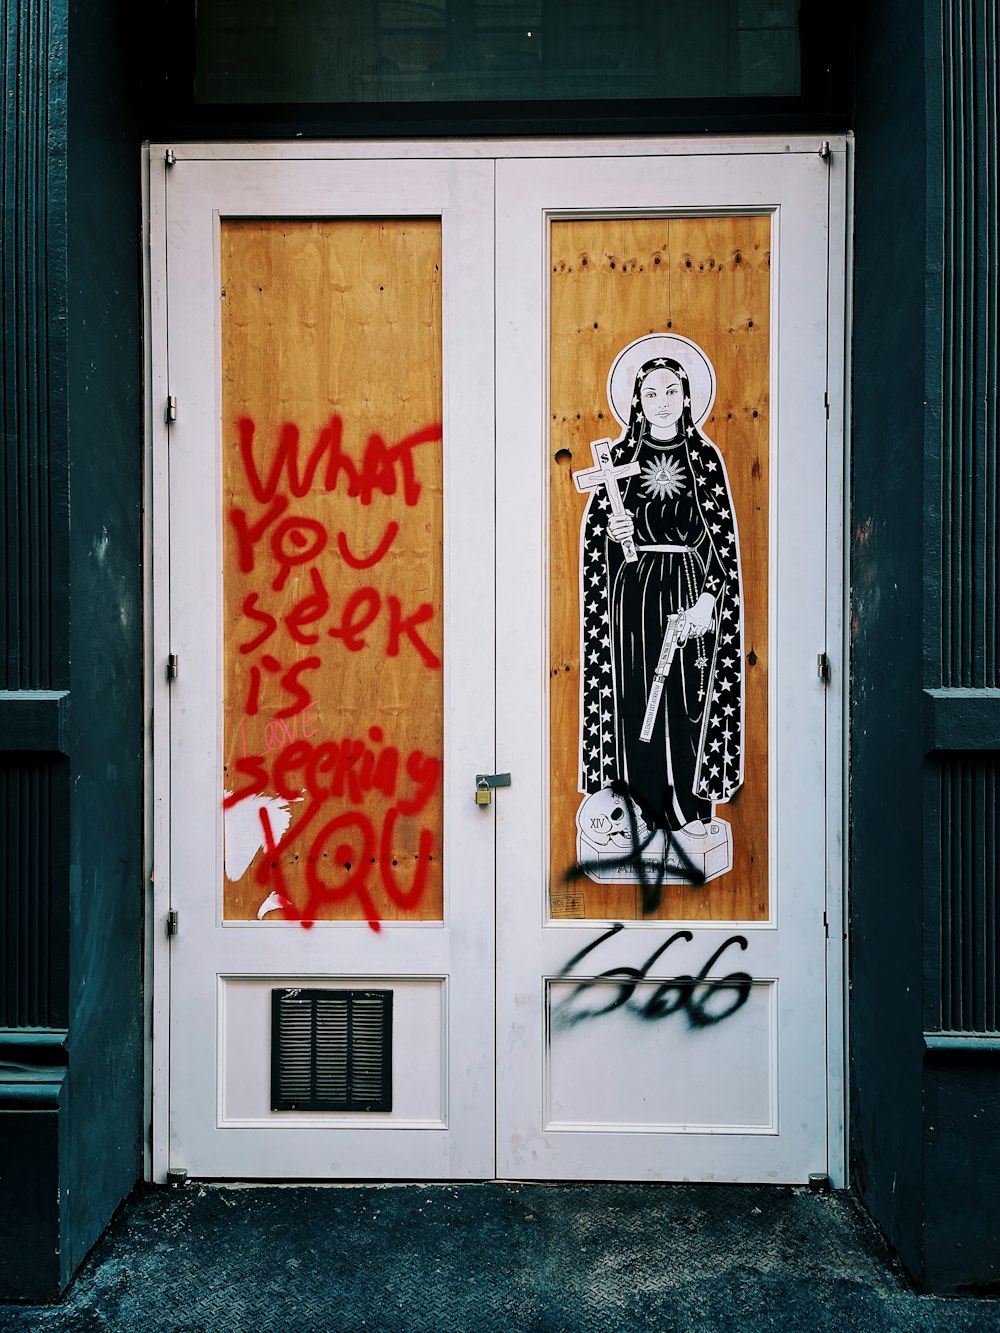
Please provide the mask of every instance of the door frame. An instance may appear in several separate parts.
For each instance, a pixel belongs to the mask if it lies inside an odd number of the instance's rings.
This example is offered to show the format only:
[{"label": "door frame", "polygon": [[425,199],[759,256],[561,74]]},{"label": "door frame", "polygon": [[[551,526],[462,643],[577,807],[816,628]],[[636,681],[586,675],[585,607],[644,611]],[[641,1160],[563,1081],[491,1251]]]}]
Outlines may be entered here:
[{"label": "door frame", "polygon": [[827,1143],[832,1184],[846,1185],[847,1084],[846,929],[848,802],[847,727],[849,660],[847,601],[850,587],[849,549],[845,539],[849,517],[849,356],[853,135],[824,140],[814,135],[709,138],[599,138],[346,142],[164,143],[144,144],[142,166],[143,215],[146,433],[144,462],[145,816],[146,839],[145,986],[145,1177],[163,1183],[168,1175],[170,945],[165,931],[170,902],[170,698],[165,666],[169,652],[169,547],[158,535],[169,532],[167,461],[168,455],[166,352],[167,341],[165,188],[171,160],[227,161],[481,158],[621,156],[723,156],[782,152],[822,154],[829,166],[828,330],[843,330],[843,338],[827,339],[828,420],[826,461],[829,522],[826,543],[826,646],[831,676],[828,692],[826,764],[826,920],[828,1096]]}]

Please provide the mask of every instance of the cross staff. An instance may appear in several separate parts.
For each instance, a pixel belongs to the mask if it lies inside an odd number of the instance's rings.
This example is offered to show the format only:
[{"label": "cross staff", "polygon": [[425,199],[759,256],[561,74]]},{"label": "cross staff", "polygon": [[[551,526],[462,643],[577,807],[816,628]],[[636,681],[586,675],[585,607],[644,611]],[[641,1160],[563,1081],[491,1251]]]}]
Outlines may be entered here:
[{"label": "cross staff", "polygon": [[[641,470],[638,462],[615,466],[612,457],[610,439],[604,439],[592,442],[591,446],[595,464],[593,468],[573,472],[574,487],[581,493],[591,492],[603,486],[607,490],[613,516],[624,516],[626,512],[618,484],[620,479],[638,474]],[[638,558],[632,536],[621,541],[626,562],[636,562]]]}]

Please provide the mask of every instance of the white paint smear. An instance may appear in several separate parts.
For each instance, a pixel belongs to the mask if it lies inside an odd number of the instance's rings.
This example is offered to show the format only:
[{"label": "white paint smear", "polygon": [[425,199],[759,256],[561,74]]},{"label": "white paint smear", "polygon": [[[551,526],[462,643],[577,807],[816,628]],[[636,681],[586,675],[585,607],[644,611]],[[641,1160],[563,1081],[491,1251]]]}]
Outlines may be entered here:
[{"label": "white paint smear", "polygon": [[292,906],[290,902],[282,895],[276,891],[272,891],[261,904],[256,915],[258,920],[263,920],[268,913]]},{"label": "white paint smear", "polygon": [[[275,847],[279,845],[291,821],[290,802],[277,796],[251,795],[224,811],[225,874],[231,883],[240,880],[257,855],[266,845],[259,811],[266,810]],[[226,791],[226,798],[232,793]]]}]

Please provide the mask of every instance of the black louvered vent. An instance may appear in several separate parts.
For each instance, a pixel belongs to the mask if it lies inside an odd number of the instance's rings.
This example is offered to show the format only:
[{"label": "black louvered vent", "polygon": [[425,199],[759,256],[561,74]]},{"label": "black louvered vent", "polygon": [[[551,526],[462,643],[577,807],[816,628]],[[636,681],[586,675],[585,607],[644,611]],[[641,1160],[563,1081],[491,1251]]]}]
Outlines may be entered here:
[{"label": "black louvered vent", "polygon": [[392,991],[278,988],[272,990],[272,1057],[271,1110],[391,1111],[392,1103]]}]

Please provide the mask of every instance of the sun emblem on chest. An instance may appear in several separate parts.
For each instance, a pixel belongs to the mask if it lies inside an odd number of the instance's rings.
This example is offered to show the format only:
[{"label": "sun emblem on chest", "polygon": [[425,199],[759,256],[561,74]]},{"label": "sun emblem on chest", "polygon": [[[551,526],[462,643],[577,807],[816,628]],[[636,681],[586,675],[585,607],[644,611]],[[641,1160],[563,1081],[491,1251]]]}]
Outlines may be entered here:
[{"label": "sun emblem on chest", "polygon": [[659,457],[644,464],[642,468],[641,478],[646,495],[656,499],[673,498],[686,490],[683,468],[679,461],[661,453]]}]

